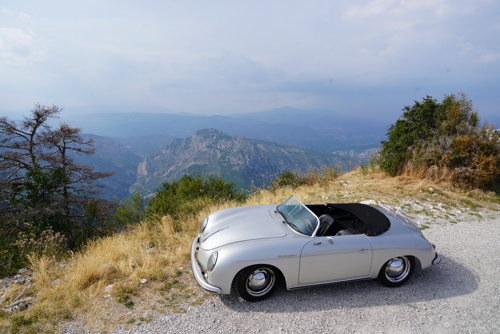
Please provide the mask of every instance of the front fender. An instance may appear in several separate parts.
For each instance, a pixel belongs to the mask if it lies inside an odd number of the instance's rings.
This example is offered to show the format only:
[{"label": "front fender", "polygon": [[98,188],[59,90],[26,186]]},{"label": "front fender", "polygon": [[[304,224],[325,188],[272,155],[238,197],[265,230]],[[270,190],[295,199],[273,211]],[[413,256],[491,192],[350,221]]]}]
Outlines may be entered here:
[{"label": "front fender", "polygon": [[241,270],[248,267],[256,265],[269,265],[279,269],[284,278],[287,287],[297,285],[298,283],[300,256],[300,252],[303,242],[297,242],[297,240],[284,238],[282,239],[265,239],[242,242],[219,247],[217,250],[218,254],[218,258],[216,266],[206,277],[206,282],[210,285],[215,286],[220,288],[222,294],[229,294],[234,279]]}]

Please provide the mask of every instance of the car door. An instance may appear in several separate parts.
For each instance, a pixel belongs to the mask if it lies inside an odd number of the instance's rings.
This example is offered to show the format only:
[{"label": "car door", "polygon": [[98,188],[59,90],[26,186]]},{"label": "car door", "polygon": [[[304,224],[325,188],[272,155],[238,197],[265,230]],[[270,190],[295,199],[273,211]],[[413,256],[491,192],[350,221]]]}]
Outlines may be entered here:
[{"label": "car door", "polygon": [[314,238],[305,245],[301,253],[300,263],[299,280],[300,285],[332,282],[351,279],[368,277],[370,270],[372,258],[372,246],[368,237],[362,233],[355,235],[350,235]]}]

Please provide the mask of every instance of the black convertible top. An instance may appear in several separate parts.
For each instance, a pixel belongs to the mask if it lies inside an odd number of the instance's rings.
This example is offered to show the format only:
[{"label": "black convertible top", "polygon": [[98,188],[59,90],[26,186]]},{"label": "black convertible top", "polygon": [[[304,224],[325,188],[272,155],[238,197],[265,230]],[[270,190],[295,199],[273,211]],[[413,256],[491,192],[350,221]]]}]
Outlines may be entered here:
[{"label": "black convertible top", "polygon": [[[390,226],[390,222],[387,216],[380,211],[373,207],[369,205],[357,203],[347,203],[349,204],[338,203],[332,204],[328,203],[327,206],[334,211],[340,212],[343,211],[355,216],[365,223],[365,229],[364,234],[371,236],[376,236],[381,234],[387,231]],[[343,219],[339,217],[341,221]]]}]

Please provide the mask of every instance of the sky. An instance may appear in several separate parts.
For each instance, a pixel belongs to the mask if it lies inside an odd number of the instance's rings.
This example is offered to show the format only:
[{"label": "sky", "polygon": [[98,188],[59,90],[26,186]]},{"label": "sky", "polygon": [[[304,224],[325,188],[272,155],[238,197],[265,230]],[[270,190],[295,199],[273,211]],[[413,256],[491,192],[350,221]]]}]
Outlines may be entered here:
[{"label": "sky", "polygon": [[221,115],[268,110],[286,106],[308,110],[327,110],[337,113],[392,120],[400,116],[403,108],[428,95],[440,100],[446,95],[463,92],[472,100],[482,117],[500,121],[500,0],[306,0],[199,1],[143,0],[90,0],[82,1],[52,0],[1,0],[0,5],[0,115],[27,114],[36,103],[59,106],[68,114],[124,110],[146,112],[165,112]]}]

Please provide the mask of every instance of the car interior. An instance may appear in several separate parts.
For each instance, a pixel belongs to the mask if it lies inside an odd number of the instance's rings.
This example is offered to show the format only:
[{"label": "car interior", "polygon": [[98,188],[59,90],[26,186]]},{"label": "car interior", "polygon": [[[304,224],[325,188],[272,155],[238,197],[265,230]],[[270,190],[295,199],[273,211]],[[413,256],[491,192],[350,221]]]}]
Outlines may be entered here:
[{"label": "car interior", "polygon": [[306,205],[314,214],[318,216],[320,225],[317,234],[319,236],[334,236],[360,234],[365,234],[369,236],[375,236],[383,233],[388,230],[390,223],[386,216],[376,209],[367,205],[356,203],[345,204],[318,204]]},{"label": "car interior", "polygon": [[319,217],[320,225],[319,230],[318,228],[317,236],[337,236],[359,234],[363,234],[366,228],[366,224],[356,217],[349,217],[350,219],[346,219],[346,216],[342,216],[341,219],[336,219],[328,214],[324,214]]}]

